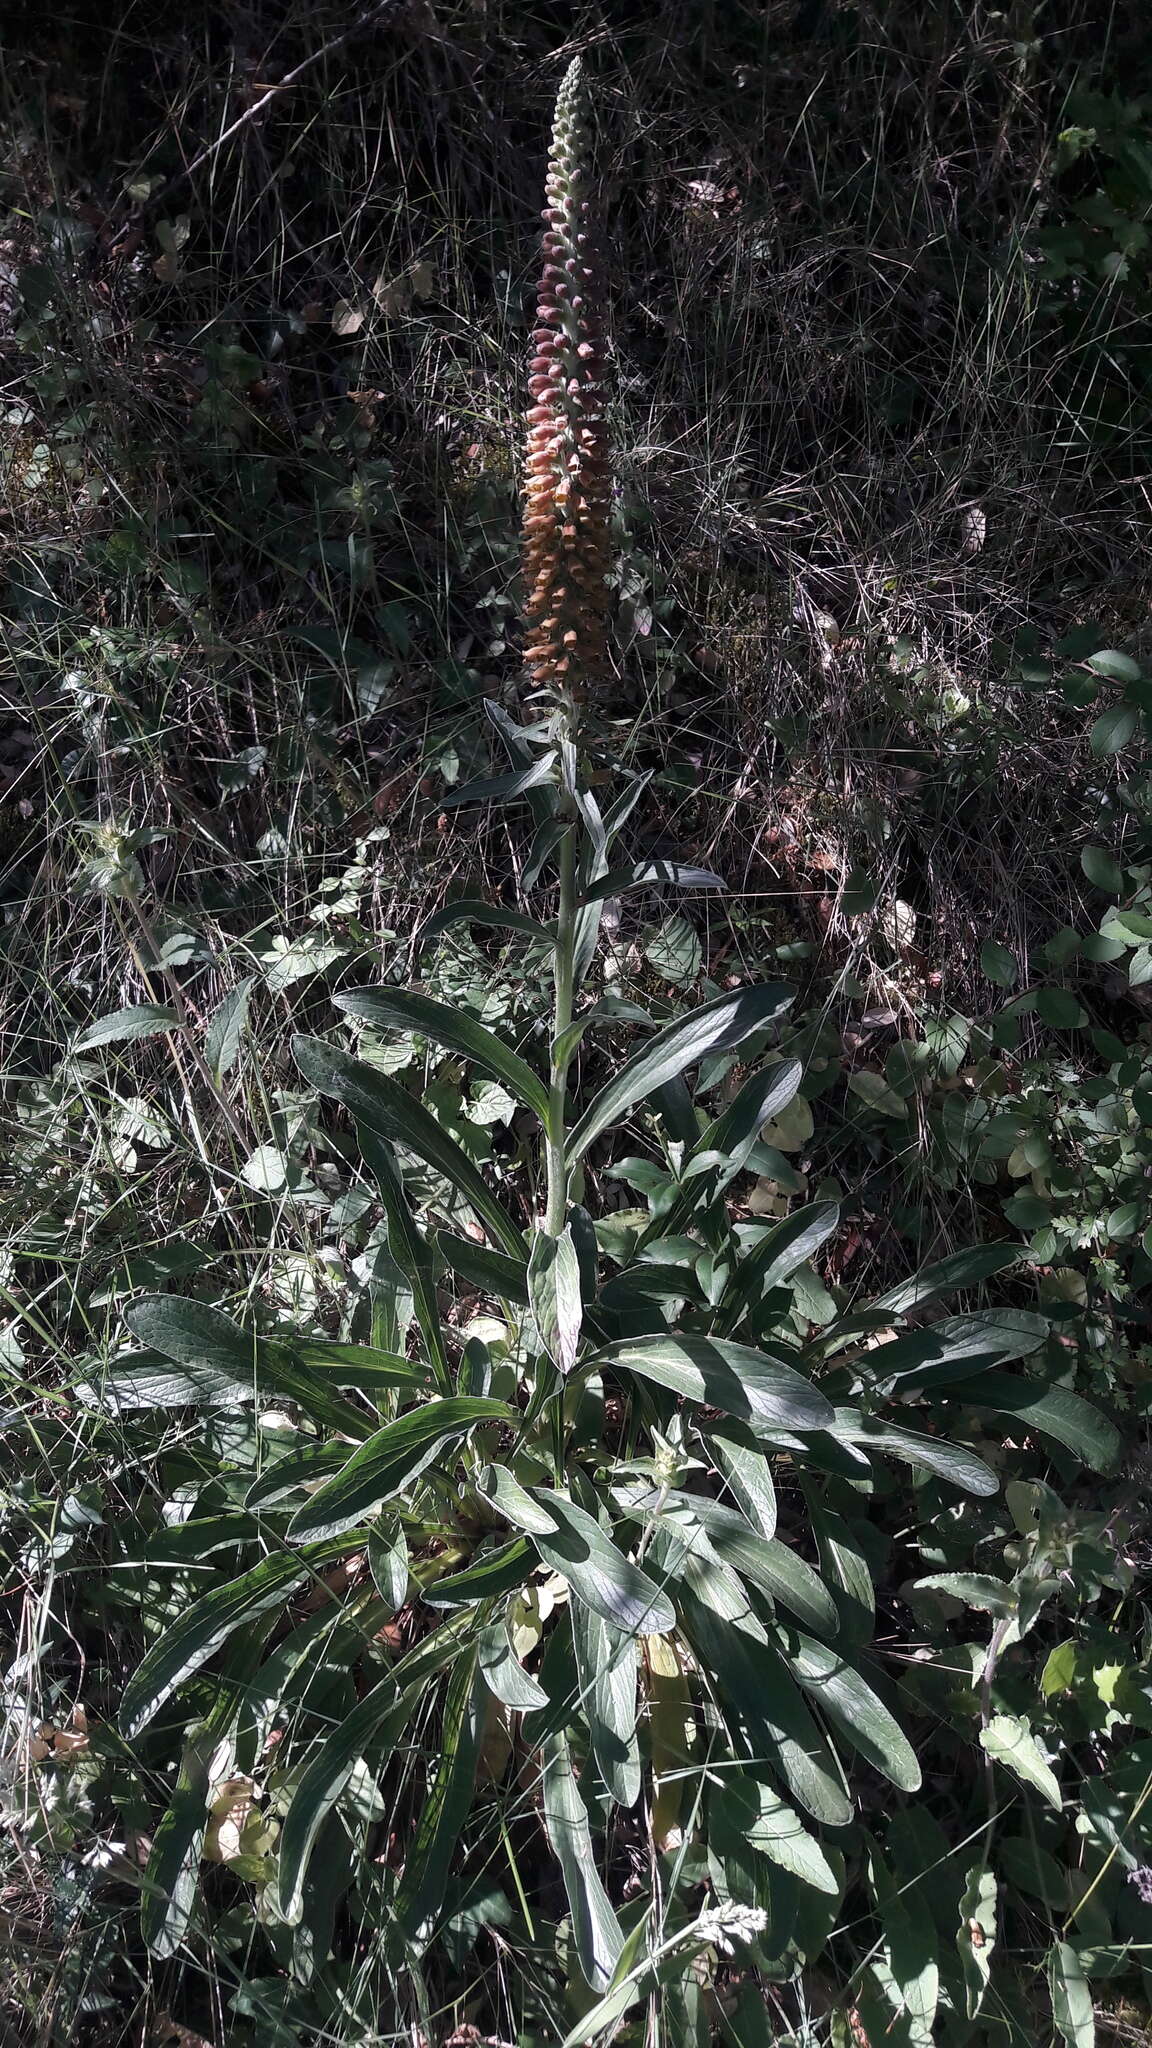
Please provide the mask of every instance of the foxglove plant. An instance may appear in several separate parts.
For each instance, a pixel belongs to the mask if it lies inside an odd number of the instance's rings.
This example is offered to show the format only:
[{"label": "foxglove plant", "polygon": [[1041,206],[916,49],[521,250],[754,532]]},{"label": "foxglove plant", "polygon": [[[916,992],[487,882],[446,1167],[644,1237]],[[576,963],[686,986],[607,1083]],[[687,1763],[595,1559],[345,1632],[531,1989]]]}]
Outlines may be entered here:
[{"label": "foxglove plant", "polygon": [[[716,875],[670,862],[610,866],[609,855],[643,786],[635,777],[604,811],[579,776],[573,728],[580,695],[604,671],[609,494],[601,331],[590,247],[585,86],[575,63],[560,88],[549,176],[541,305],[532,367],[525,544],[529,682],[555,699],[551,718],[525,725],[494,711],[512,768],[441,801],[529,803],[537,829],[522,877],[531,892],[555,861],[555,917],[461,901],[428,922],[426,940],[454,921],[506,927],[553,951],[554,994],[547,1073],[466,1010],[393,985],[343,991],[337,1008],[376,1035],[400,1034],[504,1087],[544,1168],[545,1213],[525,1230],[520,1187],[482,1170],[443,1119],[383,1066],[313,1037],[294,1044],[304,1078],[355,1124],[335,1145],[375,1183],[388,1234],[373,1290],[372,1345],[242,1329],[208,1304],[165,1294],[133,1302],[126,1319],[144,1348],[109,1376],[105,1399],[291,1404],[299,1439],[272,1464],[255,1453],[242,1510],[233,1506],[240,1466],[160,1546],[142,1534],[149,1570],[179,1573],[225,1549],[233,1564],[177,1616],[155,1603],[150,1646],[124,1692],[119,1725],[128,1744],[167,1724],[174,1694],[201,1701],[148,1866],[143,1919],[154,1950],[171,1955],[194,1927],[209,1755],[254,1773],[275,1715],[286,1714],[279,1834],[242,1872],[265,1886],[268,1919],[290,1929],[297,1975],[316,1969],[315,1864],[330,1903],[358,1884],[379,1910],[388,1969],[417,1975],[450,1910],[450,1883],[489,1880],[488,1822],[469,1823],[477,1779],[518,1763],[569,1896],[578,2041],[588,2039],[587,1986],[607,2027],[703,1944],[723,1955],[734,1932],[776,1977],[817,1953],[874,1841],[854,1834],[854,1751],[901,1796],[917,1793],[921,1765],[886,1696],[870,1569],[869,1500],[887,1459],[914,1468],[923,1519],[997,1492],[997,1474],[967,1446],[968,1408],[1027,1417],[1028,1429],[1101,1443],[1100,1419],[1067,1392],[1001,1369],[1043,1346],[1044,1320],[1014,1308],[956,1316],[870,1346],[948,1291],[976,1286],[1017,1258],[1011,1245],[959,1252],[861,1310],[833,1306],[814,1331],[803,1276],[839,1219],[835,1203],[819,1200],[773,1222],[740,1220],[730,1193],[741,1172],[773,1170],[759,1134],[798,1094],[804,1067],[786,1036],[791,990],[775,985],[734,988],[655,1028],[628,1057],[596,1047],[604,1012],[575,1002],[594,959],[604,901],[653,886],[722,887]],[[364,1772],[388,1772],[430,1690],[442,1687],[442,1709],[398,1871],[364,1845]],[[597,1866],[592,1832],[614,1808],[636,1809],[644,1793],[654,1854],[651,1899],[627,1935]],[[640,1163],[649,1207],[624,1235],[607,1236],[584,1199],[592,1148],[639,1123],[652,1157]],[[356,1668],[354,1696],[308,1692],[318,1625]],[[463,1342],[446,1300],[453,1279],[498,1308],[500,1336]],[[727,1104],[708,1101],[736,1048],[752,1071]],[[685,1929],[676,1888],[693,1893],[705,1874],[717,1900]],[[290,1603],[315,1584],[338,1606],[336,1621]],[[396,1659],[383,1628],[399,1611],[410,1646]],[[788,1470],[787,1524],[779,1528],[775,1474]]]}]

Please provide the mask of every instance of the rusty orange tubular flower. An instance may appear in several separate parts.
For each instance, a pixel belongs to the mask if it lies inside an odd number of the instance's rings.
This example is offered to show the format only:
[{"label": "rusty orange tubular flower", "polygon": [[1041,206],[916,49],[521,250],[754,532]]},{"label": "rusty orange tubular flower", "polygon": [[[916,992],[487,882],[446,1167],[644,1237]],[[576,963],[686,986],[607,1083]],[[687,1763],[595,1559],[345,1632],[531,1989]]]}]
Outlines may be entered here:
[{"label": "rusty orange tubular flower", "polygon": [[524,523],[526,666],[532,685],[549,691],[571,709],[587,687],[602,678],[606,664],[607,569],[609,564],[611,479],[604,393],[605,354],[599,278],[590,219],[588,188],[590,149],[586,86],[579,57],[568,68],[558,93],[547,179],[542,273],[529,381],[530,403]]}]

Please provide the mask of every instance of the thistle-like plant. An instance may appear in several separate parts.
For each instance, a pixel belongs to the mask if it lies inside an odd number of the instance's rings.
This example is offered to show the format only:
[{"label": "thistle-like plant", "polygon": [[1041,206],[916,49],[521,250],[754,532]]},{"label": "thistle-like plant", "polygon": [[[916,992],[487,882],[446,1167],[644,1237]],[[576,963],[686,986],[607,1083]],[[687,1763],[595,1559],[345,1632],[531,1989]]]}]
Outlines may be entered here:
[{"label": "thistle-like plant", "polygon": [[605,404],[605,345],[601,305],[602,283],[596,255],[588,187],[591,154],[587,88],[580,58],[571,63],[558,94],[547,178],[543,264],[529,382],[530,397],[524,528],[525,615],[528,627],[525,661],[530,679],[572,706],[585,687],[601,679],[605,663],[606,576],[610,538],[610,466]]}]

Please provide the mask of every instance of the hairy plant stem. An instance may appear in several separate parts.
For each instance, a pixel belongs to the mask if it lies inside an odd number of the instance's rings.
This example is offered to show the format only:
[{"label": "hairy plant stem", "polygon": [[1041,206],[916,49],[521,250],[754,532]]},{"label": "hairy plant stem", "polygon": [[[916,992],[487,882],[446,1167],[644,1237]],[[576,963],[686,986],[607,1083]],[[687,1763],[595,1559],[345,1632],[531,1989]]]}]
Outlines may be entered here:
[{"label": "hairy plant stem", "polygon": [[565,1140],[565,1112],[568,1070],[573,1052],[568,1034],[573,1018],[576,923],[576,817],[571,818],[559,849],[559,897],[554,962],[554,999],[549,1118],[546,1149],[547,1183],[546,1232],[557,1238],[565,1229],[568,1197],[568,1177]]}]

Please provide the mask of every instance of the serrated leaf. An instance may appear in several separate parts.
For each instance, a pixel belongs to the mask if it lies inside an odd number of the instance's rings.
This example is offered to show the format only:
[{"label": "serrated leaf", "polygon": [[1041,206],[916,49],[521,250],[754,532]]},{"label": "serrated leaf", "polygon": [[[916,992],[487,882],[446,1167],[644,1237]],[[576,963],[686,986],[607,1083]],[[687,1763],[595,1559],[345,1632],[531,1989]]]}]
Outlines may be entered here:
[{"label": "serrated leaf", "polygon": [[731,1049],[784,1013],[794,999],[794,992],[780,985],[769,985],[730,992],[659,1031],[598,1094],[570,1134],[567,1151],[573,1165],[603,1131],[621,1122],[636,1103],[652,1095],[657,1089],[713,1053]]},{"label": "serrated leaf", "polygon": [[142,1004],[123,1008],[97,1019],[84,1028],[73,1041],[72,1049],[77,1055],[107,1044],[136,1041],[179,1029],[180,1020],[176,1011],[170,1007],[153,1004]]},{"label": "serrated leaf", "polygon": [[699,938],[690,921],[680,913],[665,920],[643,944],[644,957],[655,972],[678,987],[688,987],[698,979],[703,962],[703,953]]},{"label": "serrated leaf", "polygon": [[335,1006],[375,1030],[414,1032],[466,1059],[500,1081],[544,1123],[549,1119],[548,1087],[515,1052],[469,1014],[414,992],[367,988],[343,991],[334,998]]},{"label": "serrated leaf", "polygon": [[868,1108],[891,1118],[903,1118],[907,1113],[909,1104],[889,1084],[883,1074],[869,1069],[857,1069],[848,1074],[848,1087]]},{"label": "serrated leaf", "polygon": [[917,1588],[942,1592],[978,1610],[1003,1618],[1014,1616],[1018,1610],[1018,1596],[1013,1585],[989,1575],[959,1572],[945,1572],[928,1575],[914,1581]]},{"label": "serrated leaf", "polygon": [[588,1364],[637,1374],[695,1402],[747,1421],[750,1427],[773,1426],[802,1429],[827,1428],[835,1415],[824,1395],[782,1358],[712,1337],[671,1334],[625,1339],[600,1350]]},{"label": "serrated leaf", "polygon": [[218,1085],[231,1069],[238,1056],[248,1015],[252,991],[259,977],[251,975],[242,979],[222,1000],[212,1017],[205,1036],[204,1055],[206,1063]]},{"label": "serrated leaf", "polygon": [[564,1578],[578,1598],[610,1625],[630,1634],[664,1634],[674,1626],[675,1615],[670,1601],[648,1575],[624,1556],[591,1515],[554,1490],[535,1488],[532,1494],[552,1516],[557,1526],[553,1532],[533,1534],[533,1543],[546,1564]]},{"label": "serrated leaf", "polygon": [[359,1446],[338,1473],[322,1483],[292,1519],[287,1531],[288,1541],[300,1543],[336,1536],[357,1524],[414,1479],[452,1442],[458,1441],[476,1424],[487,1421],[514,1421],[519,1413],[502,1402],[480,1397],[462,1396],[435,1401],[411,1410],[385,1426]]},{"label": "serrated leaf", "polygon": [[1035,1010],[1044,1022],[1057,1029],[1080,1029],[1087,1021],[1085,1011],[1076,997],[1067,990],[1051,988],[1037,990],[1035,997]]},{"label": "serrated leaf", "polygon": [[1017,1716],[1001,1713],[992,1716],[988,1724],[980,1733],[980,1741],[987,1754],[1007,1767],[1023,1782],[1033,1787],[1058,1813],[1062,1808],[1062,1796],[1059,1783],[1050,1765],[1043,1756],[1031,1732]]},{"label": "serrated leaf", "polygon": [[1081,867],[1087,879],[1097,887],[1113,895],[1119,894],[1123,887],[1123,872],[1113,856],[1103,848],[1089,845],[1083,848],[1081,854]]},{"label": "serrated leaf", "polygon": [[1141,679],[1142,672],[1139,664],[1126,654],[1117,649],[1103,648],[1086,656],[1086,665],[1098,675],[1123,684],[1135,683]]},{"label": "serrated leaf", "polygon": [[1092,753],[1100,758],[1111,756],[1121,751],[1133,738],[1139,723],[1139,711],[1135,706],[1121,704],[1111,707],[1097,718],[1091,729],[1090,744]]}]

